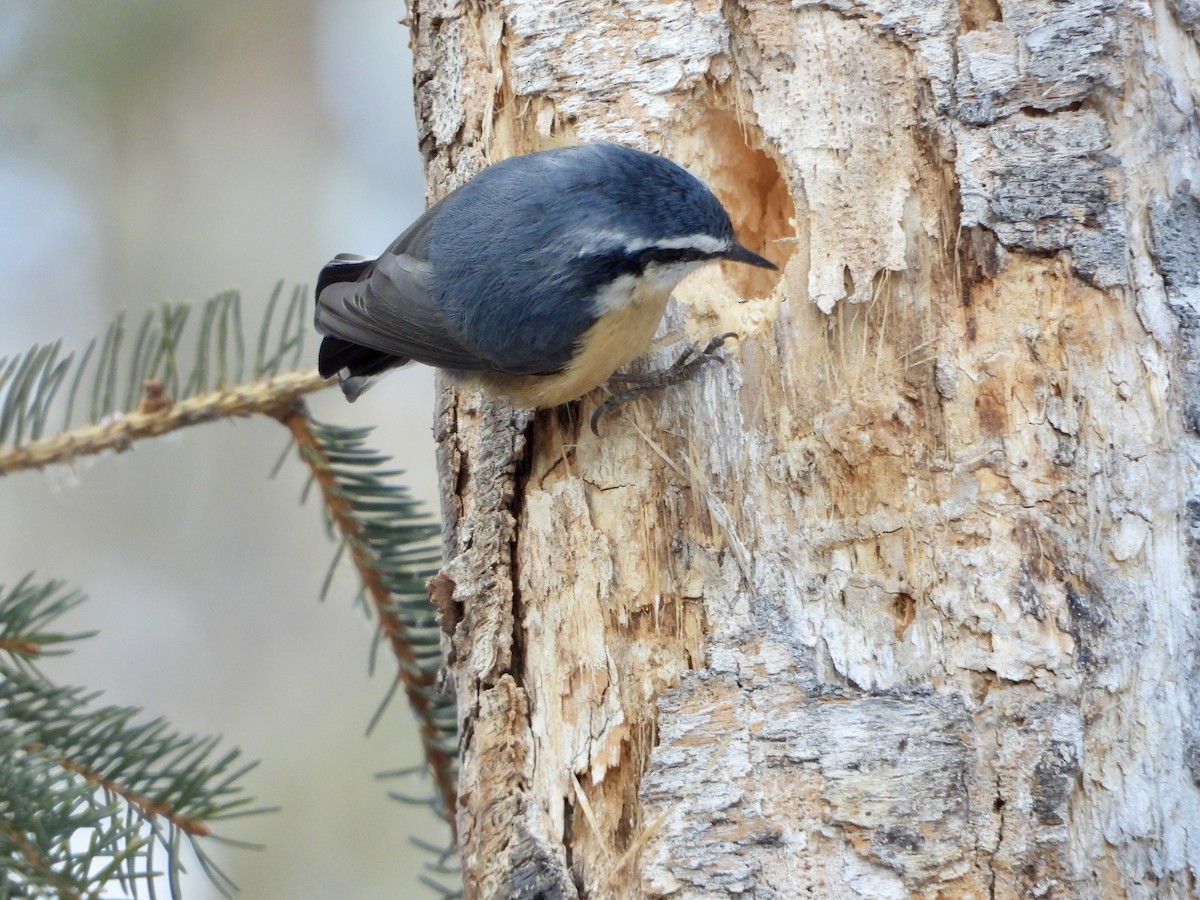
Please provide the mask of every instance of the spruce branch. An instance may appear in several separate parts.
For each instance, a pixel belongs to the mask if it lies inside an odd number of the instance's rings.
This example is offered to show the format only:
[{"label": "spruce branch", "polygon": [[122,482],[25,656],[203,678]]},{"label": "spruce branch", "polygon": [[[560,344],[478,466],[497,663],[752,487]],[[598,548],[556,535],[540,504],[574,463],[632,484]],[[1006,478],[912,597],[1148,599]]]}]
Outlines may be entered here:
[{"label": "spruce branch", "polygon": [[456,714],[453,699],[440,694],[435,683],[442,660],[439,626],[423,582],[436,571],[441,552],[430,542],[438,532],[437,527],[419,520],[417,504],[401,489],[385,480],[396,473],[377,469],[389,460],[365,448],[363,440],[368,430],[342,428],[312,421],[303,402],[298,402],[279,419],[289,429],[319,491],[331,523],[349,553],[383,636],[397,662],[397,678],[417,719],[427,764],[438,794],[434,807],[453,829],[456,800]]},{"label": "spruce branch", "polygon": [[[296,286],[284,303],[282,281],[274,289],[259,327],[254,358],[248,367],[247,341],[238,292],[226,291],[201,304],[193,335],[187,327],[192,307],[169,303],[142,316],[131,350],[126,353],[128,330],[123,312],[114,318],[101,338],[93,340],[77,359],[74,353],[61,356],[61,342],[35,346],[24,354],[0,359],[0,474],[70,461],[80,456],[131,447],[134,441],[214,419],[258,413],[272,414],[289,407],[297,397],[325,386],[315,370],[298,371],[307,327],[305,289]],[[48,422],[60,406],[63,414],[60,432],[48,435]]]},{"label": "spruce branch", "polygon": [[57,645],[91,636],[94,632],[83,632],[68,634],[46,630],[56,619],[83,602],[84,596],[80,591],[65,591],[63,582],[54,579],[43,584],[33,584],[33,574],[29,574],[8,591],[0,584],[0,654],[7,654],[15,666],[30,666],[40,658],[67,652]]},{"label": "spruce branch", "polygon": [[193,396],[179,402],[162,405],[152,399],[161,396],[153,382],[145,395],[152,400],[149,411],[133,411],[101,423],[63,432],[46,439],[19,445],[0,448],[0,475],[31,468],[39,468],[110,450],[122,451],[130,449],[135,441],[217,419],[249,415],[259,413],[274,416],[294,404],[296,398],[323,388],[327,385],[315,369],[285,373],[269,379]]},{"label": "spruce branch", "polygon": [[83,688],[57,686],[34,674],[0,663],[0,730],[21,737],[21,750],[28,754],[50,753],[62,768],[113,794],[140,810],[146,818],[158,818],[192,836],[208,836],[211,822],[240,812],[251,800],[243,797],[237,781],[256,765],[239,763],[240,753],[233,749],[215,757],[217,739],[185,736],[173,731],[162,718],[138,723],[139,710],[131,707],[92,706],[99,693],[86,693]]},{"label": "spruce branch", "polygon": [[[298,370],[308,325],[303,289],[297,288],[285,302],[281,282],[270,297],[256,340],[246,338],[238,293],[217,294],[198,309],[167,303],[129,327],[122,313],[80,354],[63,354],[58,342],[0,361],[0,474],[62,463],[109,450],[124,451],[139,440],[215,419],[261,414],[280,420],[289,430],[321,494],[330,534],[339,542],[335,564],[347,549],[360,577],[362,599],[378,623],[377,643],[390,647],[397,672],[388,699],[402,687],[417,721],[436,796],[423,800],[455,828],[457,721],[454,699],[437,690],[442,634],[425,585],[440,563],[437,527],[382,466],[390,460],[363,446],[369,431],[315,423],[309,417],[302,397],[327,385],[315,370]],[[83,598],[55,582],[35,586],[27,578],[6,595],[0,586],[0,749],[12,748],[0,764],[0,858],[24,867],[22,886],[12,895],[0,864],[0,899],[26,895],[28,886],[39,884],[56,896],[90,896],[112,878],[135,889],[139,879],[149,879],[156,845],[166,851],[169,885],[177,893],[180,842],[189,840],[201,867],[223,894],[235,889],[196,840],[209,835],[209,823],[241,812],[248,801],[234,795],[247,767],[236,767],[237,752],[212,760],[215,743],[176,736],[159,720],[136,726],[133,710],[89,708],[94,696],[51,686],[39,673],[34,663],[74,637],[47,630],[48,623]],[[53,772],[39,804],[71,801],[68,810],[96,809],[82,820],[63,815],[59,831],[39,832],[39,817],[10,817],[4,805],[22,790],[9,776],[41,765]],[[79,857],[64,836],[90,832],[90,865],[66,871]],[[444,875],[456,851],[452,840],[429,870]],[[61,414],[61,431],[52,434],[48,423]],[[86,880],[97,871],[108,873],[103,881]]]},{"label": "spruce branch", "polygon": [[[89,784],[68,777],[47,754],[30,754],[16,746],[12,734],[0,734],[0,898],[19,897],[96,898],[109,882],[117,881],[129,889],[137,879],[149,885],[152,875],[147,858],[152,842],[139,822],[123,816],[118,806]],[[76,838],[86,834],[86,843]]]},{"label": "spruce branch", "polygon": [[0,711],[0,898],[22,896],[94,897],[113,880],[127,886],[143,880],[153,895],[151,854],[156,841],[167,851],[168,875],[178,870],[180,839],[186,839],[217,888],[227,895],[234,887],[207,856],[198,839],[212,836],[213,823],[261,811],[243,793],[241,782],[253,765],[244,763],[237,749],[218,753],[216,739],[180,735],[160,719],[139,722],[140,712],[134,708],[94,705],[98,694],[52,684],[31,663],[43,647],[59,645],[87,635],[53,632],[53,621],[84,598],[54,579],[39,585],[28,575],[10,590],[0,591]]}]

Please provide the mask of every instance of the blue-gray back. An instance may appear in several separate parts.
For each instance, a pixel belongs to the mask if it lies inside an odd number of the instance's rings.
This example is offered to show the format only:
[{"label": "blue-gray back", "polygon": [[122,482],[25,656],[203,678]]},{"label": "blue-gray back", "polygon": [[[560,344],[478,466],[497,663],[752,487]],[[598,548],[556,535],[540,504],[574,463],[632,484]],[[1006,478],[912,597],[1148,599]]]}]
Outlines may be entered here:
[{"label": "blue-gray back", "polygon": [[430,270],[426,284],[452,335],[497,363],[497,370],[517,375],[558,371],[569,362],[576,342],[597,317],[592,300],[598,288],[624,274],[637,274],[654,255],[653,247],[630,255],[629,246],[698,234],[732,238],[732,226],[721,204],[695,177],[671,161],[613,144],[592,144],[511,158],[487,169],[440,203],[424,237]]}]

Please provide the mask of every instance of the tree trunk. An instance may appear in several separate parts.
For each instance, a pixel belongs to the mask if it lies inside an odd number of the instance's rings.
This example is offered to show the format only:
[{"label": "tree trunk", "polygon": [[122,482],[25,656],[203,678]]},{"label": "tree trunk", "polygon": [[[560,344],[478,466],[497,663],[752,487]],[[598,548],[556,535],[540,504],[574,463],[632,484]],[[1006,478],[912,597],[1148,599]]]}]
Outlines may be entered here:
[{"label": "tree trunk", "polygon": [[607,419],[599,440],[586,427],[600,394],[556,410],[526,414],[444,387],[438,414],[448,559],[442,584],[463,738],[458,823],[468,897],[1192,897],[1200,870],[1200,675],[1196,666],[1200,416],[1200,9],[1194,0],[920,0],[547,2],[412,0],[421,142],[435,196],[491,162],[557,140],[612,139],[663,152],[702,175],[727,205],[743,242],[781,263],[781,274],[715,265],[677,290],[650,365],[671,360],[669,341],[737,331],[739,345],[692,383],[640,399]]}]

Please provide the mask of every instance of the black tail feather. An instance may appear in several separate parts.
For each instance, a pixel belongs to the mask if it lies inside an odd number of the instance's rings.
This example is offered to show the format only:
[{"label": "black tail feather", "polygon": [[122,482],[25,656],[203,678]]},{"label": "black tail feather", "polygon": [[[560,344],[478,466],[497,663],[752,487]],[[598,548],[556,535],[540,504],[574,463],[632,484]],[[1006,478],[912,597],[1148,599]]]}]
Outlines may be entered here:
[{"label": "black tail feather", "polygon": [[[408,360],[376,350],[339,338],[326,335],[321,344],[318,356],[318,368],[323,379],[338,375],[343,392],[350,401],[354,400],[373,382],[375,377],[389,369],[404,363]],[[377,260],[348,254],[339,254],[322,269],[317,281],[317,301],[319,306],[322,293],[333,285],[358,281],[366,277]]]},{"label": "black tail feather", "polygon": [[403,364],[404,359],[333,337],[326,336],[322,341],[319,352],[318,366],[322,378],[328,378],[344,370],[348,370],[351,376],[370,376],[379,374],[390,368]]},{"label": "black tail feather", "polygon": [[325,265],[318,276],[315,296],[319,298],[324,289],[332,284],[357,281],[364,274],[366,270],[376,262],[375,258],[357,256],[352,254],[338,254],[335,258]]}]

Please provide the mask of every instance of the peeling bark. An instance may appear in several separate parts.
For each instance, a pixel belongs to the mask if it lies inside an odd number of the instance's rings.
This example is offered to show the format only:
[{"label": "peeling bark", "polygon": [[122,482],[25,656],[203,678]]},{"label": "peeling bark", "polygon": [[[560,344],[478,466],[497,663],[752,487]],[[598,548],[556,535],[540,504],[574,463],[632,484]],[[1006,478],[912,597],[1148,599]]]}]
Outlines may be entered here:
[{"label": "peeling bark", "polygon": [[558,140],[611,138],[669,154],[704,176],[729,208],[743,241],[781,264],[781,274],[712,267],[677,290],[648,366],[669,361],[674,341],[737,331],[738,348],[699,380],[622,408],[597,440],[585,426],[601,395],[537,414],[515,412],[445,385],[438,418],[448,562],[437,590],[463,729],[459,829],[469,897],[1191,897],[1200,871],[1200,671],[1195,654],[1200,556],[1200,52],[1192,0],[911,0],[572,2],[414,0],[411,7],[422,144],[434,196],[495,160]]}]

